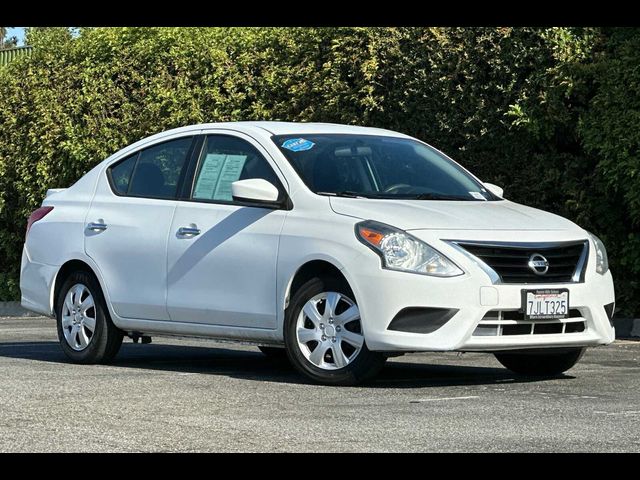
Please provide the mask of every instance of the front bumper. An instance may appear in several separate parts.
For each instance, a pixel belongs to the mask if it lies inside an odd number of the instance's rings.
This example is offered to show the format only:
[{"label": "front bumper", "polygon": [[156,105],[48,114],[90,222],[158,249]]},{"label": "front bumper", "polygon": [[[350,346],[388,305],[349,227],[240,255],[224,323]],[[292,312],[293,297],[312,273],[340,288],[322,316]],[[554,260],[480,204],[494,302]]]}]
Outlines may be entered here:
[{"label": "front bumper", "polygon": [[[601,275],[595,272],[595,258],[589,258],[584,283],[514,284],[495,284],[483,270],[443,243],[430,238],[429,243],[445,254],[465,270],[465,275],[451,278],[440,278],[382,269],[378,257],[372,252],[364,251],[342,270],[353,289],[361,312],[362,324],[368,348],[375,351],[490,351],[552,347],[593,346],[611,343],[616,336],[604,306],[614,302],[614,290],[611,272]],[[520,335],[482,336],[473,333],[487,313],[495,310],[512,311],[521,309],[521,289],[541,289],[546,288],[569,288],[570,308],[579,311],[585,327],[581,332]],[[388,329],[390,322],[401,310],[413,307],[457,309],[457,313],[441,327],[430,333],[415,333]]]}]

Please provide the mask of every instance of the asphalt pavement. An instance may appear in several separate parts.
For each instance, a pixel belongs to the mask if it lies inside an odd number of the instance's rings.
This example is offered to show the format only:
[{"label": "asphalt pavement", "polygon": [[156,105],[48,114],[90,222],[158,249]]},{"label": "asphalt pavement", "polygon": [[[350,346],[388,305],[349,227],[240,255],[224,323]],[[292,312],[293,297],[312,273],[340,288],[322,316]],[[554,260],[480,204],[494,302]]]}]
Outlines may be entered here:
[{"label": "asphalt pavement", "polygon": [[391,359],[376,381],[361,387],[326,387],[308,383],[285,362],[268,359],[252,346],[191,339],[154,338],[151,345],[133,344],[128,338],[112,366],[87,366],[68,363],[57,342],[54,320],[41,318],[0,318],[0,452],[50,451],[115,452],[145,451],[266,452],[396,452],[430,451],[512,452],[584,451],[640,452],[640,341],[618,341],[609,346],[589,349],[578,365],[560,378],[541,380],[519,378],[507,371],[489,354],[413,354]]}]

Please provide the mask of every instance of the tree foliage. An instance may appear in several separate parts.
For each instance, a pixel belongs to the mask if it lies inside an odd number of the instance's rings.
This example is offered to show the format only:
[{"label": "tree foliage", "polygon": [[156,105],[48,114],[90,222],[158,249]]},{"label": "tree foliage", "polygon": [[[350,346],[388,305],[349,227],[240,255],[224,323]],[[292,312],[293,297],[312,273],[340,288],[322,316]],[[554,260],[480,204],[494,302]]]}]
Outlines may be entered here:
[{"label": "tree foliage", "polygon": [[16,36],[8,37],[6,36],[8,31],[7,27],[0,27],[0,50],[5,49],[12,48],[17,46],[18,40]]},{"label": "tree foliage", "polygon": [[47,188],[68,186],[97,163],[125,145],[155,132],[191,123],[236,120],[275,120],[335,122],[392,128],[420,138],[445,151],[487,181],[504,185],[507,198],[556,212],[576,221],[601,237],[608,246],[620,305],[626,314],[640,314],[638,275],[640,271],[640,179],[638,158],[640,142],[640,29],[542,28],[331,28],[82,28],[74,34],[63,28],[29,29],[26,40],[35,48],[32,56],[15,60],[0,72],[0,298],[15,298],[25,218],[39,205]]}]

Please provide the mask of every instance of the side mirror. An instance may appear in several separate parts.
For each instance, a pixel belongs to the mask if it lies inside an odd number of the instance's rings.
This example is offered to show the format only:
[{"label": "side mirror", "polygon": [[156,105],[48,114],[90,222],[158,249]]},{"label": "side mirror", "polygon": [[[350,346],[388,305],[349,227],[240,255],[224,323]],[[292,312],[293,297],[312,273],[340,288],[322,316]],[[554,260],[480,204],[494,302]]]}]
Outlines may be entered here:
[{"label": "side mirror", "polygon": [[494,184],[488,183],[483,183],[484,186],[493,194],[503,199],[504,189]]},{"label": "side mirror", "polygon": [[254,178],[254,179],[239,180],[232,183],[232,196],[235,201],[241,201],[265,203],[272,203],[277,202],[279,195],[278,189],[271,183],[263,179]]}]

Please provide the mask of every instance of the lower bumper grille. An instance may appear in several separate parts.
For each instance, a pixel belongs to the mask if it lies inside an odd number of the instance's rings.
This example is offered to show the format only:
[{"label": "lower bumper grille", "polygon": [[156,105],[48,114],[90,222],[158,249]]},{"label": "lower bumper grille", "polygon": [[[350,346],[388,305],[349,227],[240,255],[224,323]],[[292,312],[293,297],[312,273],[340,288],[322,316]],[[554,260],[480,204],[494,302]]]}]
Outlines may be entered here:
[{"label": "lower bumper grille", "polygon": [[496,310],[488,312],[479,323],[472,336],[504,336],[527,335],[564,334],[583,333],[587,329],[586,320],[578,309],[571,309],[568,318],[556,320],[525,320],[523,312],[516,310]]}]

